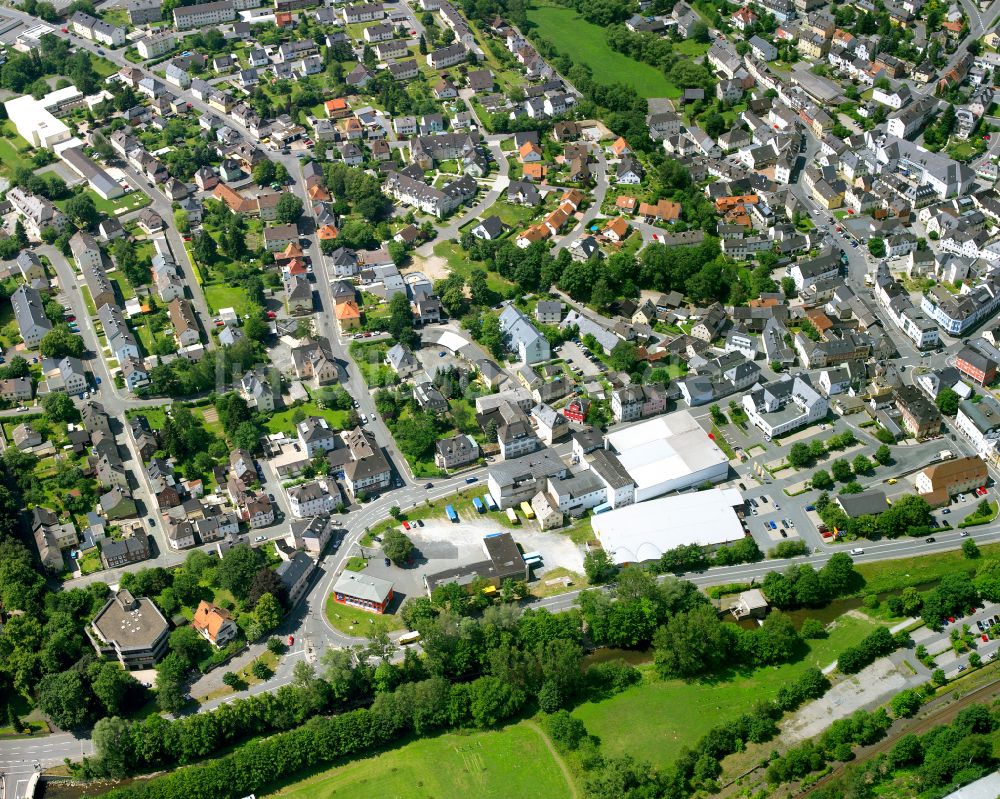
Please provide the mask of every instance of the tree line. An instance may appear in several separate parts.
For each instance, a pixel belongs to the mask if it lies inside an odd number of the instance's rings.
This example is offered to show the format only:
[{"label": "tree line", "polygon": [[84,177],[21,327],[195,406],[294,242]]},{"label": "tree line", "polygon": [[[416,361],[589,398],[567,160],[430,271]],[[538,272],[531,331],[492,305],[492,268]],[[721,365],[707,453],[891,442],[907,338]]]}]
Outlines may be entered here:
[{"label": "tree line", "polygon": [[[862,764],[850,767],[841,775],[812,794],[817,799],[837,799],[847,796],[857,799],[868,799],[877,795],[888,795],[898,786],[918,785],[922,794],[938,796],[947,794],[992,772],[997,766],[992,740],[1000,721],[995,710],[983,705],[974,705],[960,711],[953,722],[937,726],[922,735],[908,734],[901,737],[888,753],[878,755]],[[794,769],[797,764],[784,759],[773,773],[775,781],[805,771],[806,765]],[[826,758],[817,757],[808,766],[822,768]]]}]

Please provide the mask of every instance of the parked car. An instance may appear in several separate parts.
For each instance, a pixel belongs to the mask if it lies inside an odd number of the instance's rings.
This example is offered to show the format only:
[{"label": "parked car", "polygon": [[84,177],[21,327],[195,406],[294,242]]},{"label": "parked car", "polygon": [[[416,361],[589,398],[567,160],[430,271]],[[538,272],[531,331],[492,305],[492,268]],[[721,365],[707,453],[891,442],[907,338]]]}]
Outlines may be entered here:
[{"label": "parked car", "polygon": [[384,565],[385,567],[389,567],[390,565],[390,559],[387,557],[385,557],[384,560]]},{"label": "parked car", "polygon": [[403,522],[402,520],[402,526],[404,530],[410,530],[410,525],[408,521],[404,520]]}]

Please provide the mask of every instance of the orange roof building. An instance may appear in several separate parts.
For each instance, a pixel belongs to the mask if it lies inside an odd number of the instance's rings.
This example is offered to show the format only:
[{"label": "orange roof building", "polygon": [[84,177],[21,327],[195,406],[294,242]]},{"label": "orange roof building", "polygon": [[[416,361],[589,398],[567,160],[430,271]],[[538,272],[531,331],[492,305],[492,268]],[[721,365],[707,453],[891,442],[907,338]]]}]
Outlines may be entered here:
[{"label": "orange roof building", "polygon": [[620,137],[612,144],[611,149],[614,154],[619,157],[625,155],[633,153],[627,142],[623,137]]},{"label": "orange roof building", "polygon": [[578,209],[587,196],[581,191],[577,189],[570,189],[565,191],[560,200],[560,204],[568,203],[568,204],[572,205],[574,211]]},{"label": "orange roof building", "polygon": [[637,206],[637,198],[629,196],[621,195],[616,198],[616,207],[621,211],[630,213],[634,212]]},{"label": "orange roof building", "polygon": [[523,165],[523,173],[525,177],[535,180],[543,180],[547,175],[547,166],[539,163],[528,163]]},{"label": "orange roof building", "polygon": [[301,247],[297,242],[292,242],[286,247],[284,251],[275,254],[275,261],[288,261],[297,258],[303,258],[303,252]]},{"label": "orange roof building", "polygon": [[758,195],[753,194],[749,195],[725,196],[716,199],[716,210],[721,213],[737,207],[752,204],[757,204],[759,201]]},{"label": "orange roof building", "polygon": [[196,610],[192,620],[192,627],[214,645],[221,648],[235,638],[238,630],[228,611],[202,600]]},{"label": "orange roof building", "polygon": [[239,213],[248,214],[256,212],[259,209],[257,203],[244,197],[238,192],[223,183],[218,183],[213,191],[213,198],[222,201],[234,213]]},{"label": "orange roof building", "polygon": [[275,21],[276,27],[281,28],[290,27],[293,23],[293,18],[291,13],[287,12],[277,12],[275,15]]},{"label": "orange roof building", "polygon": [[323,186],[319,184],[315,184],[307,189],[307,194],[310,199],[314,201],[331,201],[331,196],[328,190]]},{"label": "orange roof building", "polygon": [[318,236],[319,240],[331,240],[336,239],[339,234],[338,230],[335,226],[327,224],[322,227],[318,230]]},{"label": "orange roof building", "polygon": [[535,242],[542,241],[549,237],[551,231],[543,224],[538,224],[530,227],[518,234],[515,244],[520,248],[525,249]]},{"label": "orange roof building", "polygon": [[613,218],[605,227],[603,231],[606,237],[616,242],[623,241],[628,235],[631,229],[629,223],[623,217],[619,216]]},{"label": "orange roof building", "polygon": [[674,223],[678,221],[681,213],[681,204],[661,198],[656,204],[642,203],[639,206],[638,214],[645,218],[665,222]]},{"label": "orange roof building", "polygon": [[342,98],[335,98],[325,102],[324,106],[327,117],[331,119],[338,119],[350,114],[351,110],[346,101]]},{"label": "orange roof building", "polygon": [[519,158],[522,163],[537,162],[542,159],[542,151],[534,142],[527,141],[520,146],[519,151]]},{"label": "orange roof building", "polygon": [[348,301],[336,306],[335,313],[339,327],[342,332],[359,328],[361,325],[361,312],[356,302],[352,301]]}]

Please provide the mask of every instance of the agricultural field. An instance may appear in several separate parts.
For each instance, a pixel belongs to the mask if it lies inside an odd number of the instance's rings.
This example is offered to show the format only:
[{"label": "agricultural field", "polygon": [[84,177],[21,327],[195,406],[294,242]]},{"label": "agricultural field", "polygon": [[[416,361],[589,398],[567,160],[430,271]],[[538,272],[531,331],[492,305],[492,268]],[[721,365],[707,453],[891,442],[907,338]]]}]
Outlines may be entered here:
[{"label": "agricultural field", "polygon": [[570,54],[574,60],[588,65],[596,76],[610,76],[613,80],[630,84],[642,97],[680,97],[680,89],[668,80],[663,73],[652,66],[638,62],[611,49],[606,42],[604,29],[584,20],[571,8],[540,3],[528,10],[528,19],[537,26],[539,33],[562,53]]},{"label": "agricultural field", "polygon": [[399,748],[322,772],[266,796],[293,799],[332,799],[336,797],[385,796],[394,799],[435,799],[448,796],[469,795],[481,799],[562,799],[577,795],[569,782],[571,778],[538,728],[532,722],[523,722],[497,731],[446,734],[411,742]]},{"label": "agricultural field", "polygon": [[691,746],[709,729],[750,710],[757,701],[774,698],[780,687],[796,679],[808,666],[823,668],[832,663],[843,649],[858,642],[877,625],[852,616],[841,616],[827,638],[807,642],[809,651],[798,662],[733,673],[703,682],[659,679],[650,665],[642,667],[644,680],[641,684],[609,699],[582,704],[573,714],[582,720],[590,733],[600,737],[603,749],[608,756],[629,755],[661,767],[670,763],[683,748]]}]

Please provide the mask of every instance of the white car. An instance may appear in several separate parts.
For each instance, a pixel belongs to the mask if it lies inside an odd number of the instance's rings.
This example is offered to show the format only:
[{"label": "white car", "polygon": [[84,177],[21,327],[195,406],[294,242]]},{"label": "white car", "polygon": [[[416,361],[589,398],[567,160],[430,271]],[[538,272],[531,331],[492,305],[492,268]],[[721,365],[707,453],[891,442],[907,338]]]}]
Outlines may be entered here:
[{"label": "white car", "polygon": [[850,550],[850,554],[853,555],[863,555],[864,553],[864,549],[860,548],[854,548]]}]

